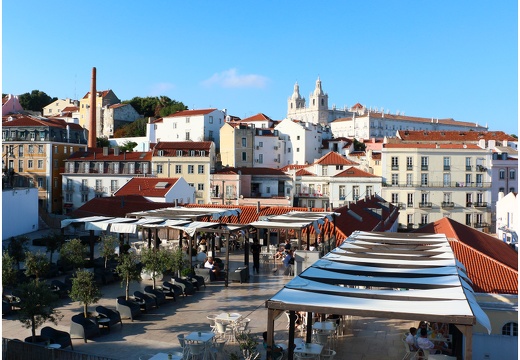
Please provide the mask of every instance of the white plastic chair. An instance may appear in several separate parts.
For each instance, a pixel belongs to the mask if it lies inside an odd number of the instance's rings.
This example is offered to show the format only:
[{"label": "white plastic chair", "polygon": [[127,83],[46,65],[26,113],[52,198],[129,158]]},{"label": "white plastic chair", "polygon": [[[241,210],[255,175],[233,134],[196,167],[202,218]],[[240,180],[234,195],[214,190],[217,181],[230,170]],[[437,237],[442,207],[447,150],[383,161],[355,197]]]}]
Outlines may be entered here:
[{"label": "white plastic chair", "polygon": [[336,354],[336,351],[329,349],[324,349],[320,355],[320,360],[333,360]]},{"label": "white plastic chair", "polygon": [[190,354],[187,356],[192,359],[192,360],[201,358],[201,354],[203,357],[206,349],[206,347],[204,343],[188,343],[189,350]]},{"label": "white plastic chair", "polygon": [[410,348],[409,344],[407,343],[405,338],[403,338],[401,339],[404,345],[405,350],[405,354],[402,360],[406,360],[411,359],[416,355],[416,351],[411,351]]},{"label": "white plastic chair", "polygon": [[234,334],[233,329],[218,321],[217,320],[215,324],[216,326],[216,332],[220,338],[234,342]]},{"label": "white plastic chair", "polygon": [[239,320],[237,323],[236,330],[242,332],[246,331],[251,320],[250,318],[246,318]]},{"label": "white plastic chair", "polygon": [[209,320],[209,324],[212,330],[212,332],[216,332],[216,324],[215,318],[216,320],[216,315],[208,315],[207,318]]}]

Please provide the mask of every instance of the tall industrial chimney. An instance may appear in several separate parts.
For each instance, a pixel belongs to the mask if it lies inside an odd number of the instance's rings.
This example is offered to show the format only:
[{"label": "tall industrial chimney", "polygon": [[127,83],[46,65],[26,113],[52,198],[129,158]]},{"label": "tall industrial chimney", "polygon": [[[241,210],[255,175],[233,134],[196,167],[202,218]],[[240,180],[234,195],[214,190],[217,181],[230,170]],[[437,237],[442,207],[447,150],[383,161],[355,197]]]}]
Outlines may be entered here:
[{"label": "tall industrial chimney", "polygon": [[96,69],[94,66],[92,69],[92,75],[90,95],[90,110],[89,127],[88,148],[95,148],[97,144],[96,143],[96,85]]}]

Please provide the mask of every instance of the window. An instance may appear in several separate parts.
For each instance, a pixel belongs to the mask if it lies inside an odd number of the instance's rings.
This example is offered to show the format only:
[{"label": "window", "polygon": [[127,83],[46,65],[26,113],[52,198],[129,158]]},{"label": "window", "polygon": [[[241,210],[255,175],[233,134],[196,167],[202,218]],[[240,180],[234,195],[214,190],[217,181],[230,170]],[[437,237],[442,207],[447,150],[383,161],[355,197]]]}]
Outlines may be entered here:
[{"label": "window", "polygon": [[373,195],[373,186],[366,186],[366,195],[370,197],[371,196]]},{"label": "window", "polygon": [[209,124],[213,124],[213,116],[209,116]]},{"label": "window", "polygon": [[270,191],[270,186],[267,186],[266,189],[266,193],[268,193],[269,195]]},{"label": "window", "polygon": [[421,224],[427,224],[428,222],[428,215],[426,214],[421,214]]},{"label": "window", "polygon": [[186,123],[190,123],[190,118],[188,117],[186,117]]},{"label": "window", "polygon": [[64,154],[67,154],[67,148],[68,147],[64,146]]},{"label": "window", "polygon": [[194,186],[195,188],[194,183],[188,183],[188,185],[194,188]]},{"label": "window", "polygon": [[246,138],[242,138],[241,141],[242,147],[247,147],[247,140]]},{"label": "window", "polygon": [[177,129],[177,123],[175,122],[172,123],[172,128],[175,129]]},{"label": "window", "polygon": [[444,173],[443,176],[443,186],[450,186],[451,182],[451,177],[450,173]]},{"label": "window", "polygon": [[68,192],[70,193],[66,193],[65,196],[65,202],[69,202],[68,203],[72,202],[72,193]]},{"label": "window", "polygon": [[412,157],[408,157],[406,158],[407,170],[413,170],[413,159]]},{"label": "window", "polygon": [[263,142],[259,142],[259,146],[258,144],[259,147],[263,147]]},{"label": "window", "polygon": [[188,174],[194,174],[194,165],[188,165]]},{"label": "window", "polygon": [[43,178],[39,177],[37,179],[37,184],[38,188],[43,188]]},{"label": "window", "polygon": [[81,188],[82,191],[88,190],[88,180],[86,179],[82,179],[82,183]]},{"label": "window", "polygon": [[471,157],[466,157],[465,159],[466,169],[467,171],[471,171]]},{"label": "window", "polygon": [[399,202],[399,198],[398,193],[392,193],[391,196],[392,201],[391,199],[391,201],[393,204],[397,204]]},{"label": "window", "polygon": [[33,167],[33,160],[28,160],[28,167],[27,165],[28,169],[32,169]]},{"label": "window", "polygon": [[185,135],[185,140],[188,140],[189,142],[190,138],[190,132],[186,132]]},{"label": "window", "polygon": [[34,152],[34,145],[29,145],[28,148],[28,152],[29,154],[33,154]]},{"label": "window", "polygon": [[54,146],[54,153],[57,154],[58,154],[58,146]]},{"label": "window", "polygon": [[261,163],[263,163],[263,154],[259,154],[258,162]]},{"label": "window", "polygon": [[23,160],[19,160],[18,168],[18,172],[23,172],[24,170],[24,162]]},{"label": "window", "polygon": [[42,145],[38,145],[38,152],[39,154],[43,154],[44,152],[44,146]]},{"label": "window", "polygon": [[499,172],[499,179],[505,179],[505,171],[504,169],[500,169]]},{"label": "window", "polygon": [[399,168],[399,166],[398,157],[391,157],[391,169],[394,170],[398,170]]},{"label": "window", "polygon": [[102,180],[98,179],[96,179],[95,184],[95,190],[98,191],[102,191],[103,187],[102,186]]},{"label": "window", "polygon": [[514,322],[509,322],[502,327],[502,335],[513,336],[518,336],[518,324]]},{"label": "window", "polygon": [[297,147],[296,152],[299,152],[301,150],[298,148]]},{"label": "window", "polygon": [[196,155],[196,154],[195,150],[190,150],[189,154],[190,154],[191,157],[195,157]]},{"label": "window", "polygon": [[198,174],[204,174],[204,165],[198,165]]},{"label": "window", "polygon": [[515,179],[515,170],[513,169],[511,169],[509,173],[509,178],[511,179]]},{"label": "window", "polygon": [[504,187],[500,187],[499,189],[499,193],[502,192],[504,193],[505,192],[505,188]]},{"label": "window", "polygon": [[398,184],[398,174],[394,173],[392,174],[391,175],[391,183],[393,186],[397,186]]},{"label": "window", "polygon": [[164,150],[158,150],[158,151],[157,155],[162,157],[163,155],[164,157]]},{"label": "window", "polygon": [[413,185],[412,180],[412,178],[413,174],[409,173],[407,173],[406,176],[406,184],[407,186],[411,186]]},{"label": "window", "polygon": [[481,174],[477,174],[476,177],[476,184],[478,187],[482,187],[483,185],[483,175]]},{"label": "window", "polygon": [[472,174],[466,174],[465,179],[466,177],[466,186],[471,186],[472,182]]},{"label": "window", "polygon": [[422,156],[421,159],[421,170],[428,170],[428,157],[424,156]]},{"label": "window", "polygon": [[344,185],[340,185],[339,188],[339,194],[340,200],[345,200],[345,197],[346,189]]},{"label": "window", "polygon": [[181,174],[182,172],[182,165],[175,165],[175,173],[177,174]]},{"label": "window", "polygon": [[358,186],[353,186],[352,188],[353,200],[355,201],[359,199],[360,193],[360,187]]},{"label": "window", "polygon": [[74,153],[73,152],[73,148],[72,145],[69,149],[70,154]]},{"label": "window", "polygon": [[197,187],[198,191],[203,191],[204,189],[204,183],[199,183]]},{"label": "window", "polygon": [[413,202],[414,194],[412,193],[408,193],[407,196],[407,206],[409,207],[413,207],[414,205],[414,200]]},{"label": "window", "polygon": [[214,139],[214,135],[212,134],[214,134],[212,130],[209,130],[208,135],[208,140],[213,141]]},{"label": "window", "polygon": [[162,174],[163,172],[163,165],[159,164],[157,164],[156,169],[156,173],[158,174]]},{"label": "window", "polygon": [[444,157],[443,160],[443,169],[446,170],[450,170],[450,157]]},{"label": "window", "polygon": [[113,192],[117,191],[119,187],[118,186],[118,180],[111,180],[111,187],[110,191]]},{"label": "window", "polygon": [[326,166],[322,166],[322,176],[327,176],[328,174],[328,167]]},{"label": "window", "polygon": [[421,203],[425,205],[430,201],[428,201],[429,197],[429,194],[427,193],[422,193],[421,196]]},{"label": "window", "polygon": [[407,217],[407,224],[413,224],[413,214],[408,214]]},{"label": "window", "polygon": [[85,203],[88,201],[88,193],[83,193],[81,196],[81,200],[84,204]]},{"label": "window", "polygon": [[422,173],[421,176],[421,186],[428,186],[428,174],[426,173]]},{"label": "window", "polygon": [[247,161],[247,153],[246,152],[242,152],[242,161]]},{"label": "window", "polygon": [[298,140],[300,140],[300,136],[298,134],[297,139]]},{"label": "window", "polygon": [[467,213],[465,217],[466,219],[466,224],[467,226],[471,226],[472,218],[472,214],[468,213],[468,215]]}]

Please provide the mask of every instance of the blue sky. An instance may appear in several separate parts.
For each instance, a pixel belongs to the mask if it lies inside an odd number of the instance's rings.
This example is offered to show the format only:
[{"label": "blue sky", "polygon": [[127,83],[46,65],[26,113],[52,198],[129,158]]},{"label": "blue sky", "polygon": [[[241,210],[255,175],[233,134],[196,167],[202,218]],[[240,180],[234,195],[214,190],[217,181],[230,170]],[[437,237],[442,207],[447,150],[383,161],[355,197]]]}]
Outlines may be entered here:
[{"label": "blue sky", "polygon": [[324,91],[329,94],[329,105],[350,106],[357,103],[414,116],[445,118],[487,124],[490,129],[518,134],[518,13],[516,0],[492,1],[269,1],[127,1],[76,1],[2,0],[2,92],[20,94],[36,89],[60,98],[80,98],[89,91],[92,66],[97,67],[97,90],[112,89],[122,101],[133,97],[166,95],[193,108],[226,108],[230,114],[244,118],[262,112],[274,119],[284,119],[288,100],[295,82],[299,82],[301,95],[307,98],[314,88],[317,77],[321,78]]}]

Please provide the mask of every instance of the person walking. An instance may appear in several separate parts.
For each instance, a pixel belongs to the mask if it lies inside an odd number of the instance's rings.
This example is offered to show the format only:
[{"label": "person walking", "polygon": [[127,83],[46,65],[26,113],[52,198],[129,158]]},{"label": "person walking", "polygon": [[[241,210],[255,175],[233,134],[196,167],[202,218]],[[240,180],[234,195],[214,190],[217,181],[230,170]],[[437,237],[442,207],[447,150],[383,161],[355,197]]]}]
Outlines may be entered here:
[{"label": "person walking", "polygon": [[251,250],[253,257],[253,268],[254,272],[259,273],[260,259],[261,246],[258,241],[258,239],[254,239],[253,242],[251,246]]}]

